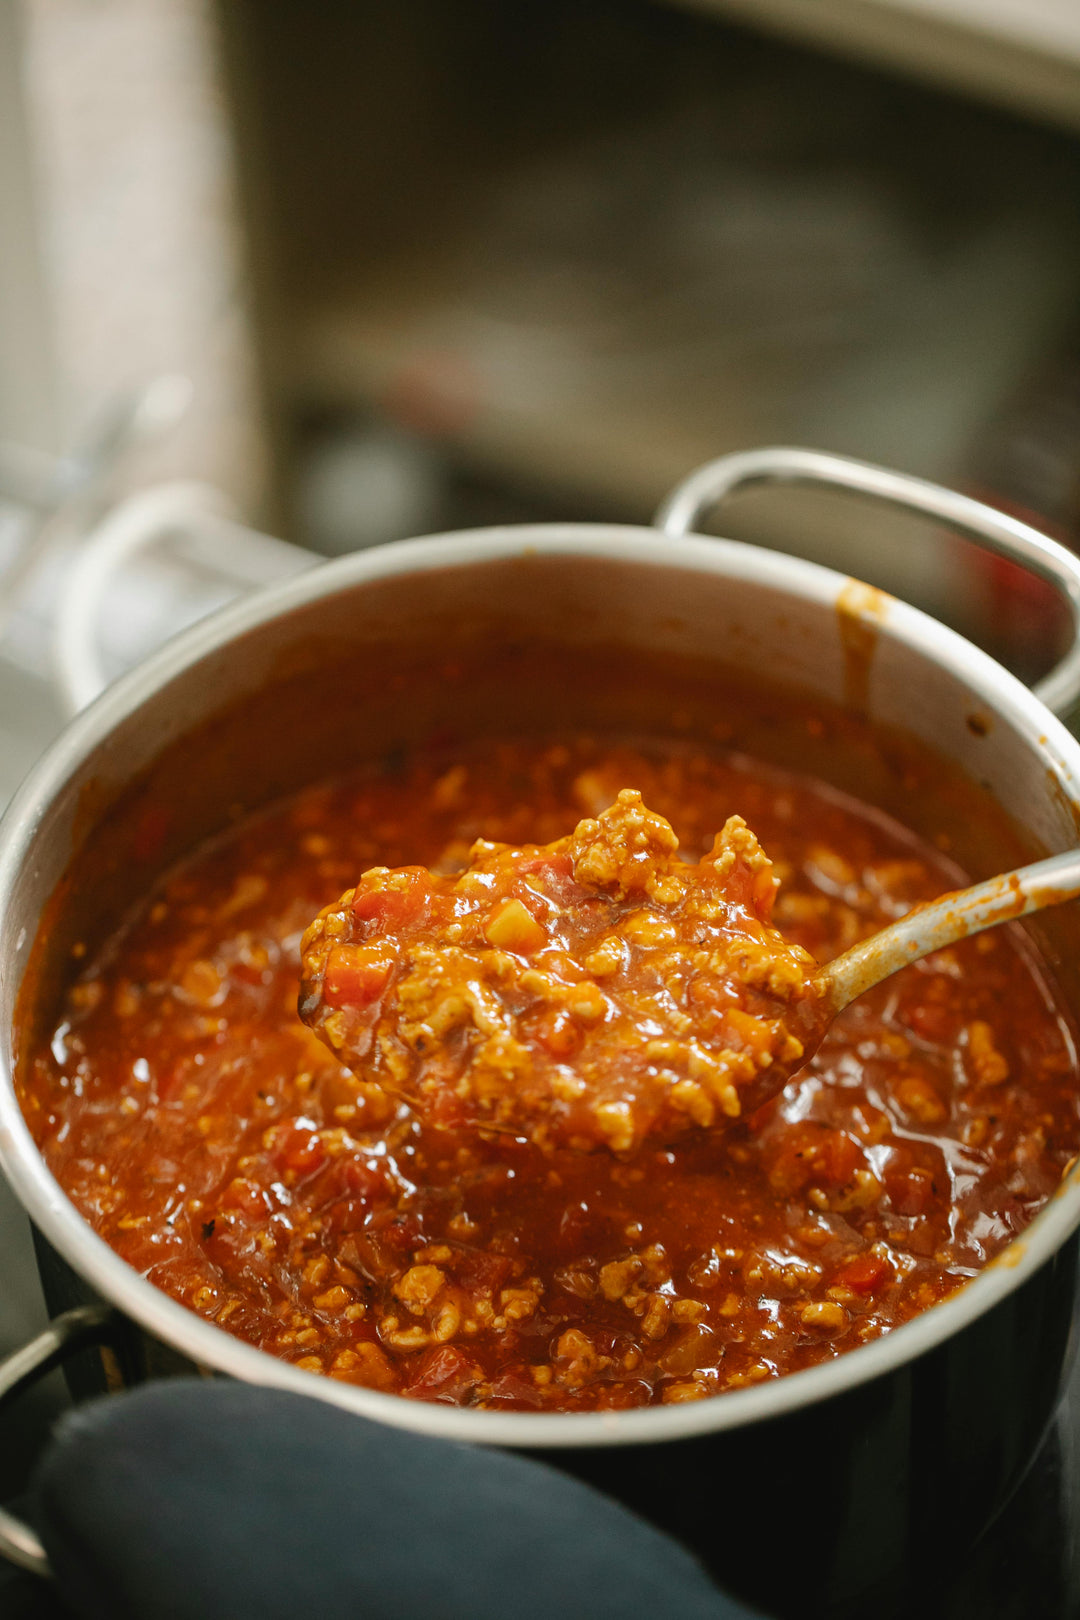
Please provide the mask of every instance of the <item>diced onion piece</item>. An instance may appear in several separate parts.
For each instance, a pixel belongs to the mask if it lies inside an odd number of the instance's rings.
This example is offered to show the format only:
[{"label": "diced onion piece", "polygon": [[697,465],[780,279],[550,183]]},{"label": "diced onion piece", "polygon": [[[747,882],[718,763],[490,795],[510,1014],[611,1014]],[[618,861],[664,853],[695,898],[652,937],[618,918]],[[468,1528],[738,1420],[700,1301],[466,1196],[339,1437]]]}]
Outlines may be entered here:
[{"label": "diced onion piece", "polygon": [[512,898],[507,900],[492,914],[484,930],[488,942],[496,948],[520,955],[531,955],[547,943],[547,936],[543,928],[519,899]]}]

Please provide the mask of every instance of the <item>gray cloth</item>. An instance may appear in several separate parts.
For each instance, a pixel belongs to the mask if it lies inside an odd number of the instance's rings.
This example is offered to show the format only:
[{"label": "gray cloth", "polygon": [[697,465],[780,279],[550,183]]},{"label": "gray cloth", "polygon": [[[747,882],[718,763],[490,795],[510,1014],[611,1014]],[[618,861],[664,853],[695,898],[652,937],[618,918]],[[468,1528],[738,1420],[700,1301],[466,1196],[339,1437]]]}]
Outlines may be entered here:
[{"label": "gray cloth", "polygon": [[[37,1473],[32,1510],[69,1611],[82,1620],[438,1620],[658,1620],[747,1620],[748,1612],[721,1595],[686,1549],[603,1495],[544,1464],[504,1453],[426,1438],[347,1415],[317,1400],[237,1384],[174,1380],[85,1406],[64,1420]],[[67,1612],[45,1588],[36,1593],[18,1581],[2,1611],[40,1620]]]}]

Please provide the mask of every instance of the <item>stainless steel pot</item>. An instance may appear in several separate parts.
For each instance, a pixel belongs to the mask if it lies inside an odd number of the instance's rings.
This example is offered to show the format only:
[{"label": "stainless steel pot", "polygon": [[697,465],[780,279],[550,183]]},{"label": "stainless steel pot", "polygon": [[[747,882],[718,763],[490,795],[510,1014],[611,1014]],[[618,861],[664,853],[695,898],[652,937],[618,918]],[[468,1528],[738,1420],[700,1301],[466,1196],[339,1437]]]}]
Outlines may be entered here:
[{"label": "stainless steel pot", "polygon": [[[958,1295],[882,1339],[803,1373],[692,1405],[579,1415],[483,1412],[416,1403],[308,1374],[245,1345],[170,1299],[133,1271],[91,1230],[49,1174],[25,1126],[12,1087],[15,1009],[34,942],[45,962],[37,997],[46,1002],[72,939],[106,933],[166,864],[228,820],[233,803],[260,804],[335,767],[335,734],[317,722],[286,744],[287,691],[347,656],[365,660],[369,683],[353,727],[353,751],[377,755],[442,722],[464,723],[454,690],[431,680],[420,712],[391,702],[396,672],[494,639],[546,649],[551,670],[588,643],[614,644],[642,659],[691,660],[697,697],[708,707],[710,669],[721,689],[726,671],[849,713],[852,731],[819,745],[803,733],[801,763],[878,803],[904,788],[895,766],[862,742],[909,734],[941,761],[940,781],[906,800],[908,821],[926,835],[951,814],[955,855],[977,877],[1016,858],[1073,847],[1080,824],[1080,746],[1056,716],[1074,710],[1080,693],[1080,563],[1060,546],[1000,513],[915,480],[809,451],[765,450],[727,458],[697,472],[664,504],[655,529],[594,525],[517,526],[404,542],[340,559],[248,598],[188,631],[107,691],[73,722],[24,784],[0,828],[0,1162],[42,1237],[53,1303],[108,1300],[155,1346],[203,1369],[304,1392],[385,1423],[466,1441],[536,1452],[601,1485],[689,1541],[719,1575],[783,1614],[901,1613],[907,1580],[950,1546],[963,1550],[986,1527],[1026,1468],[1050,1417],[1071,1352],[1080,1184],[1075,1171],[1024,1235]],[[748,484],[779,480],[829,485],[938,518],[1054,582],[1070,605],[1075,637],[1065,658],[1034,694],[973,646],[916,610],[817,566],[739,543],[688,535],[702,510]],[[119,842],[103,875],[80,882],[79,852],[108,840],[133,794],[172,792],[177,824],[148,865]],[[1037,924],[1039,940],[1071,1005],[1080,1014],[1080,928],[1071,906]],[[535,715],[543,698],[527,689],[485,696],[476,723],[495,727],[520,704]],[[958,772],[983,786],[988,816],[956,816],[950,786]],[[30,1532],[0,1521],[0,1547],[33,1567],[39,1555]],[[597,723],[598,694],[562,690],[566,723]],[[770,746],[782,751],[791,740],[779,721]]]}]

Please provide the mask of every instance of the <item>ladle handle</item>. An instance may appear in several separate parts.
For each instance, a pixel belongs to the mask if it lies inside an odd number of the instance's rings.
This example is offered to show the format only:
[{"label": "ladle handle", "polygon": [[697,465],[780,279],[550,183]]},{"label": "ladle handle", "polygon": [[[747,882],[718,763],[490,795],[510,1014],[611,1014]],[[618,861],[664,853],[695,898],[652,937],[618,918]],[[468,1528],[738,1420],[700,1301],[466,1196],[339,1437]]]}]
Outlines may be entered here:
[{"label": "ladle handle", "polygon": [[772,447],[728,454],[697,469],[667,497],[654,519],[657,526],[673,537],[693,531],[703,513],[739,490],[760,484],[779,483],[812,484],[863,496],[891,506],[937,520],[1046,580],[1060,592],[1068,606],[1072,622],[1072,644],[1054,669],[1034,687],[1035,695],[1060,717],[1069,713],[1080,701],[1080,560],[1070,550],[1028,525],[982,502],[915,477],[836,455],[798,448]]},{"label": "ladle handle", "polygon": [[1080,850],[1069,851],[991,879],[967,889],[950,893],[927,905],[916,908],[904,918],[840,955],[820,971],[817,979],[837,1012],[857,997],[907,964],[1008,920],[1080,897]]}]

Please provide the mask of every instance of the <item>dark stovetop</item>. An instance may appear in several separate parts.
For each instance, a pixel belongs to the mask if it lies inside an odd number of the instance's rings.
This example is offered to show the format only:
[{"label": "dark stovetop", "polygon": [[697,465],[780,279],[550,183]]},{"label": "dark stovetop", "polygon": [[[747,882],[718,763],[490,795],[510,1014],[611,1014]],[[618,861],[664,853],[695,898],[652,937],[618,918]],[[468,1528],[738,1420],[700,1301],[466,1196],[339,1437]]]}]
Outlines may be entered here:
[{"label": "dark stovetop", "polygon": [[940,1611],[932,1611],[943,1620],[1075,1620],[1080,1614],[1080,1361],[1074,1369],[1057,1417],[1032,1467],[1006,1508],[951,1578]]}]

